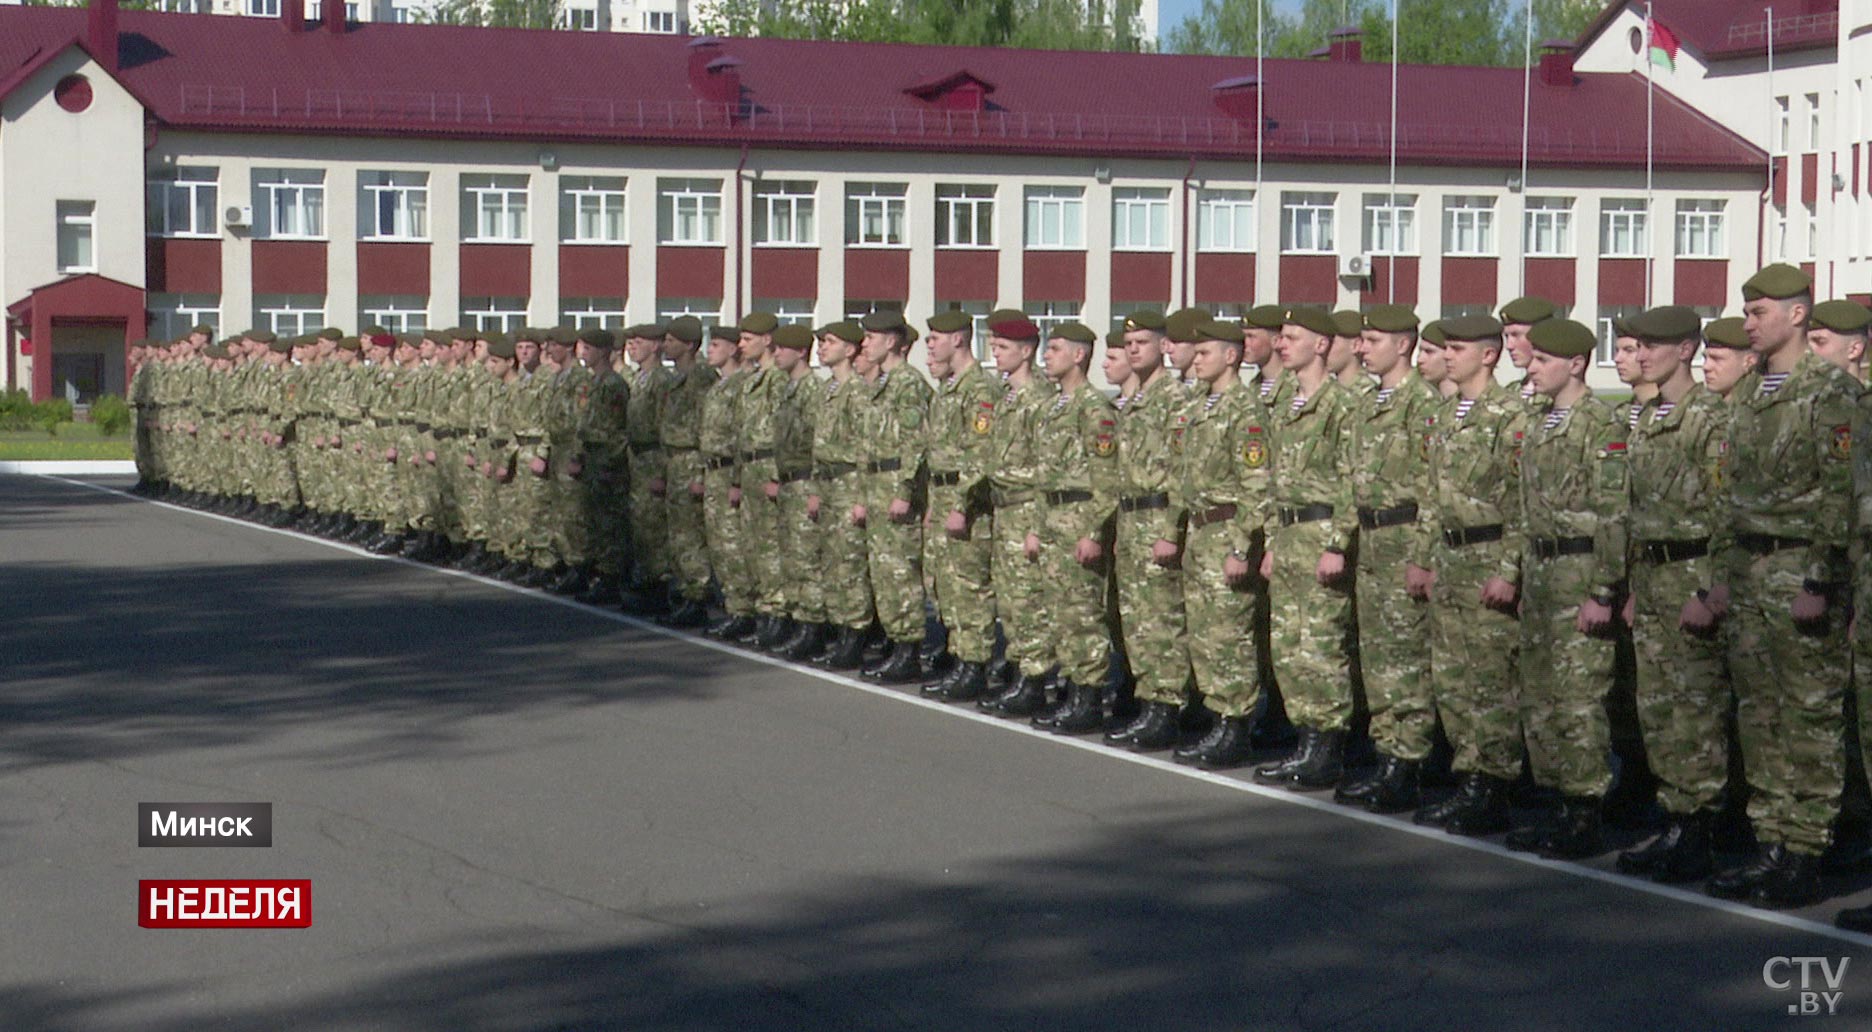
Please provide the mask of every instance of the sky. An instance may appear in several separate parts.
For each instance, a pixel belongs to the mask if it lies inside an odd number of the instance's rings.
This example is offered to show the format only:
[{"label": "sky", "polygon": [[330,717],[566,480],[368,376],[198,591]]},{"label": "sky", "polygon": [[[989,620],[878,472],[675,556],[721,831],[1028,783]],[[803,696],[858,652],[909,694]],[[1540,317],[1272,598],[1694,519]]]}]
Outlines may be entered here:
[{"label": "sky", "polygon": [[[1159,40],[1186,17],[1200,12],[1202,0],[1159,0]],[[1279,9],[1291,11],[1299,8],[1301,0],[1271,0],[1272,7]]]}]

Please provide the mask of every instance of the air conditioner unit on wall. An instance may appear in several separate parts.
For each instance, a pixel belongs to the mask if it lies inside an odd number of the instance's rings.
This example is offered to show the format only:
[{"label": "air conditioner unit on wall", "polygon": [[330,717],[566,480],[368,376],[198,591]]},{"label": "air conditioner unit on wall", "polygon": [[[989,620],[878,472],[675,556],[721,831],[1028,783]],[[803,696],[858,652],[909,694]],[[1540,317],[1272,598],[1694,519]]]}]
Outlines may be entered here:
[{"label": "air conditioner unit on wall", "polygon": [[1363,254],[1341,256],[1339,260],[1339,276],[1350,278],[1369,278],[1372,274],[1372,268],[1373,264],[1371,256]]},{"label": "air conditioner unit on wall", "polygon": [[253,219],[253,207],[248,205],[230,205],[224,209],[224,222],[228,227],[241,228],[251,226]]}]

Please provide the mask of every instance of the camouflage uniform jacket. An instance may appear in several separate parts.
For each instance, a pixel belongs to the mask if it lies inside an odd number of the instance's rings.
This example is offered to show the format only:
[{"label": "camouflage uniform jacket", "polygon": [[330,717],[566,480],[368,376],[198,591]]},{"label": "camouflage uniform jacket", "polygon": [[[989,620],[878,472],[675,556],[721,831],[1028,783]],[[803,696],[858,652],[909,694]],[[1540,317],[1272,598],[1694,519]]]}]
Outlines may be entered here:
[{"label": "camouflage uniform jacket", "polygon": [[972,514],[988,509],[987,487],[996,405],[1003,393],[1002,386],[977,364],[972,363],[963,372],[938,383],[930,402],[926,441],[928,464],[932,475],[957,474],[957,484],[940,489],[942,499],[964,506],[962,511]]},{"label": "camouflage uniform jacket", "polygon": [[1630,489],[1629,532],[1634,553],[1647,540],[1707,540],[1713,532],[1716,514],[1712,505],[1720,483],[1720,463],[1727,446],[1730,411],[1723,401],[1700,384],[1693,384],[1682,400],[1663,416],[1657,416],[1662,407],[1655,401],[1647,407],[1629,441]]},{"label": "camouflage uniform jacket", "polygon": [[1445,407],[1442,397],[1413,369],[1388,394],[1379,388],[1366,398],[1355,414],[1351,429],[1354,499],[1359,509],[1389,509],[1416,503],[1420,512],[1416,521],[1385,532],[1408,535],[1410,560],[1428,569],[1434,552],[1426,504],[1430,494],[1430,450],[1439,412]]},{"label": "camouflage uniform jacket", "polygon": [[1033,449],[1039,461],[1038,488],[1045,492],[1088,492],[1092,498],[1078,501],[1048,501],[1049,524],[1066,529],[1070,538],[1104,540],[1104,528],[1115,513],[1119,487],[1118,411],[1103,392],[1086,383],[1069,392],[1058,393],[1053,404],[1044,408],[1035,423]]},{"label": "camouflage uniform jacket", "polygon": [[[1173,442],[1179,418],[1191,400],[1190,391],[1166,369],[1155,374],[1135,394],[1126,399],[1119,418],[1119,492],[1121,498],[1138,498],[1171,493],[1174,458]],[[1175,505],[1163,508],[1141,509],[1123,515],[1127,526],[1138,525],[1159,539],[1175,540],[1180,516]]]},{"label": "camouflage uniform jacket", "polygon": [[894,467],[866,473],[865,495],[877,505],[886,505],[893,499],[915,500],[923,456],[925,433],[924,426],[931,390],[926,380],[910,366],[904,364],[881,374],[866,409],[866,463]]},{"label": "camouflage uniform jacket", "polygon": [[1220,506],[1233,505],[1237,512],[1225,522],[1231,550],[1247,555],[1257,533],[1264,532],[1272,513],[1272,479],[1274,458],[1272,423],[1257,388],[1239,379],[1217,394],[1200,393],[1190,398],[1177,415],[1171,438],[1172,473],[1169,485],[1173,508],[1197,517]]},{"label": "camouflage uniform jacket", "polygon": [[[698,445],[707,459],[732,458],[737,454],[739,442],[739,402],[747,379],[755,372],[746,366],[714,382],[703,395]],[[728,466],[732,484],[739,485],[738,466]]]},{"label": "camouflage uniform jacket", "polygon": [[1300,397],[1297,377],[1290,377],[1291,389],[1276,392],[1277,407],[1270,411],[1274,426],[1274,492],[1277,517],[1282,509],[1325,504],[1332,508],[1326,548],[1349,549],[1358,525],[1353,500],[1351,455],[1346,436],[1354,419],[1354,394],[1329,376],[1296,408],[1294,402]]},{"label": "camouflage uniform jacket", "polygon": [[810,474],[813,464],[815,411],[824,395],[819,379],[809,370],[801,376],[792,377],[781,374],[783,381],[778,393],[778,403],[774,419],[775,468],[782,475]]},{"label": "camouflage uniform jacket", "polygon": [[1031,375],[1027,383],[1018,389],[1008,386],[997,406],[991,439],[992,465],[990,476],[994,491],[1011,499],[1028,499],[1040,481],[1040,459],[1034,448],[1034,428],[1042,411],[1059,393],[1043,376]]},{"label": "camouflage uniform jacket", "polygon": [[778,468],[776,458],[776,419],[782,390],[788,379],[785,373],[770,365],[752,369],[742,381],[738,405],[736,450],[742,485],[749,489],[778,478]]},{"label": "camouflage uniform jacket", "polygon": [[1614,594],[1623,586],[1626,573],[1628,512],[1630,501],[1626,424],[1608,404],[1588,393],[1549,426],[1556,412],[1550,404],[1548,414],[1537,418],[1525,439],[1520,465],[1523,529],[1531,549],[1537,539],[1592,538],[1594,569],[1590,594]]},{"label": "camouflage uniform jacket", "polygon": [[1495,575],[1511,583],[1518,583],[1525,544],[1520,515],[1520,458],[1531,409],[1507,387],[1492,381],[1463,416],[1460,396],[1448,399],[1436,426],[1431,445],[1431,496],[1428,500],[1429,531],[1437,539],[1482,527],[1502,527],[1499,541],[1469,544],[1463,548],[1496,558]]}]

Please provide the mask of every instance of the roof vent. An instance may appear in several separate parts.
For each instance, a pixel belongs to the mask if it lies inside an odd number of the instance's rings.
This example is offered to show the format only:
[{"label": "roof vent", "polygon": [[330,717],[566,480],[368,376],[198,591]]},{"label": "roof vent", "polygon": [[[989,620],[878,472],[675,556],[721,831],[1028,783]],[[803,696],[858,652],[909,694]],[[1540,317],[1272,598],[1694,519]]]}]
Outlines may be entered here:
[{"label": "roof vent", "polygon": [[1568,40],[1550,40],[1540,44],[1539,77],[1542,84],[1570,89],[1577,81],[1574,70],[1574,45]]},{"label": "roof vent", "polygon": [[1358,63],[1362,61],[1362,30],[1355,26],[1347,25],[1334,30],[1328,35],[1327,55],[1331,60]]},{"label": "roof vent", "polygon": [[1225,114],[1238,121],[1254,121],[1257,114],[1257,106],[1261,85],[1259,78],[1253,75],[1244,75],[1219,81],[1211,86],[1214,104]]},{"label": "roof vent", "polygon": [[987,96],[996,89],[994,84],[964,68],[949,74],[924,80],[905,88],[904,92],[936,107],[948,110],[983,111],[987,106]]},{"label": "roof vent", "polygon": [[90,0],[85,40],[92,58],[113,75],[119,73],[119,0]]},{"label": "roof vent", "polygon": [[[347,30],[345,0],[322,0],[321,14],[323,28],[335,34],[344,34]],[[285,4],[303,3],[303,0],[284,0]]]},{"label": "roof vent", "polygon": [[692,40],[687,44],[689,49],[688,76],[692,92],[700,99],[711,103],[737,106],[741,98],[741,60],[721,52],[722,41],[714,37],[703,36]]}]

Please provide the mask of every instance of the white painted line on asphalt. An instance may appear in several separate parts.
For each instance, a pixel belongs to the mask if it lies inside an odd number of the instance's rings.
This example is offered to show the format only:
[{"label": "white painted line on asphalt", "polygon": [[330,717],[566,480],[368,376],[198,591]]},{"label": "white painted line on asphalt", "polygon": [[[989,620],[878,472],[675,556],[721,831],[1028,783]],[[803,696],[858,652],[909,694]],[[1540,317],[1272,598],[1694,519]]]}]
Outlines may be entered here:
[{"label": "white painted line on asphalt", "polygon": [[921,697],[913,692],[870,683],[840,674],[800,665],[558,595],[467,572],[443,568],[395,556],[379,556],[352,545],[138,496],[122,489],[59,477],[49,477],[75,486],[122,496],[168,509],[329,547],[368,559],[390,561],[422,571],[456,577],[569,608],[619,624],[688,643],[695,646],[998,729],[1273,801],[1383,828],[1566,875],[1618,887],[1759,922],[1870,948],[1872,937],[1794,915],[1712,897],[1698,891],[1652,882],[1584,865],[1511,850],[1496,842],[1457,835],[1402,819],[1338,805],[1327,799],[1264,786],[1219,772],[1203,771],[1152,756],[1114,749],[1092,739],[1044,732],[1024,723]]},{"label": "white painted line on asphalt", "polygon": [[129,460],[0,460],[0,473],[61,478],[71,475],[134,475],[137,471],[134,462]]}]

